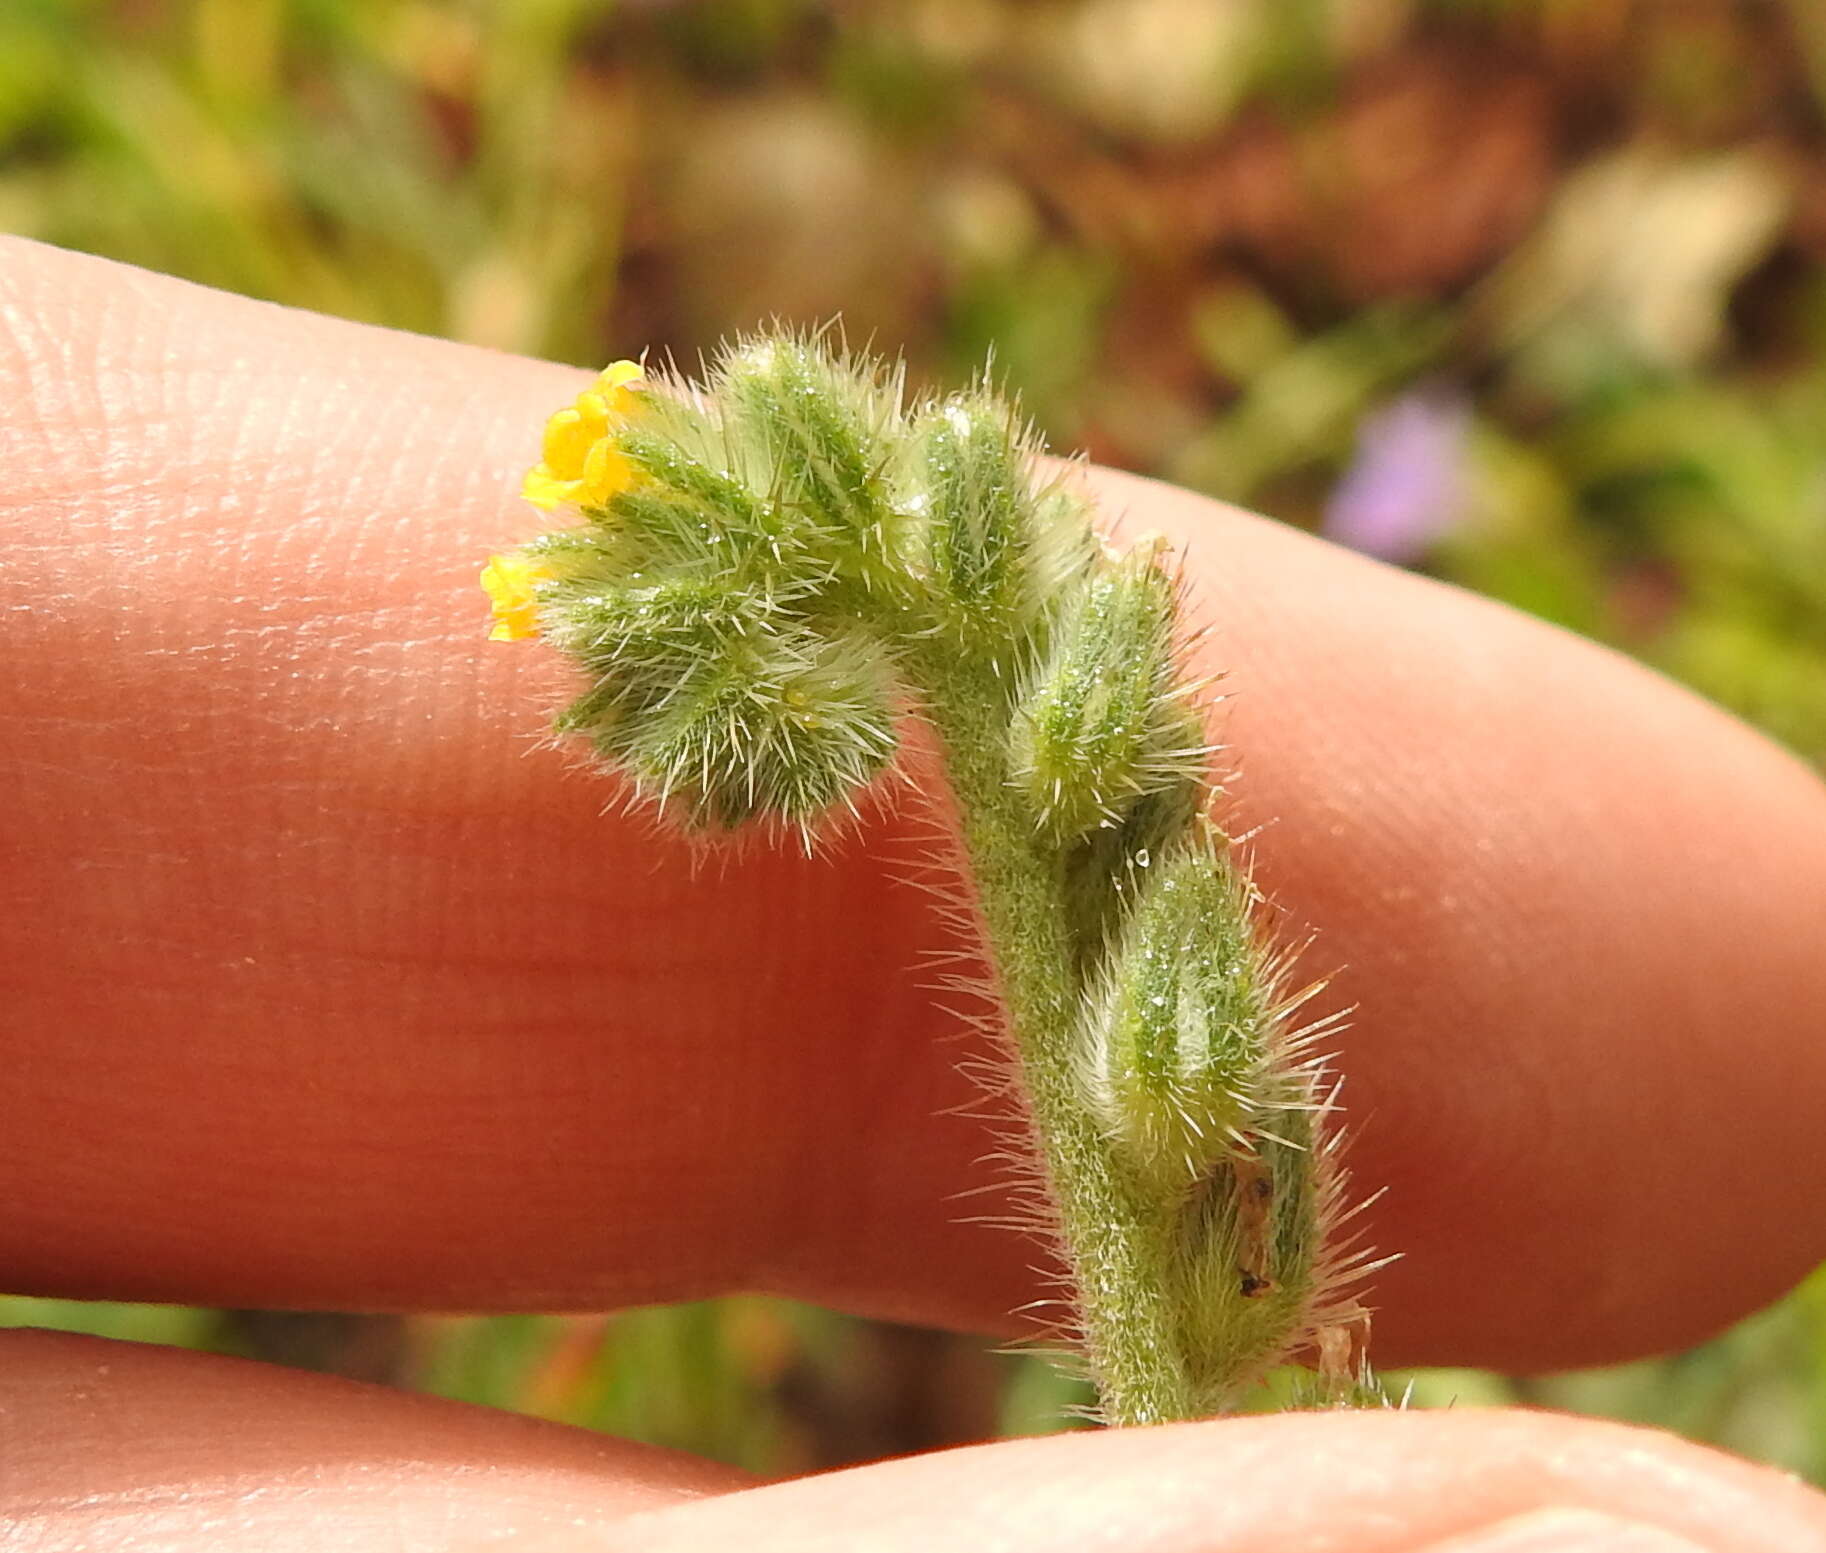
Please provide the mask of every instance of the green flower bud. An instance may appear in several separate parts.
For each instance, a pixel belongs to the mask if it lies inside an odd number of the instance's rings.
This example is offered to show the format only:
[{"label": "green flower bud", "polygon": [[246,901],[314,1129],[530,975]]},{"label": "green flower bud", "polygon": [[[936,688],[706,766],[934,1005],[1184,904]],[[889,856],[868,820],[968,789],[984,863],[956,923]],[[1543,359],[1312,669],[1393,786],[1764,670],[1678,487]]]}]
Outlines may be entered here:
[{"label": "green flower bud", "polygon": [[1285,1107],[1256,1116],[1259,1129],[1208,1168],[1184,1202],[1167,1280],[1174,1291],[1187,1372],[1206,1410],[1220,1411],[1327,1317],[1327,1265],[1322,1254],[1322,1211],[1331,1206],[1330,1159],[1316,1144],[1313,1105],[1294,1103],[1298,1091],[1289,1091]]},{"label": "green flower bud", "polygon": [[1150,859],[1163,856],[1191,829],[1204,807],[1208,792],[1203,781],[1191,777],[1135,800],[1117,824],[1098,826],[1065,849],[1063,860],[1066,907],[1080,976],[1087,977],[1120,935],[1120,928],[1132,900],[1147,881]]},{"label": "green flower bud", "polygon": [[1017,637],[1024,622],[1038,614],[1043,602],[1031,567],[1037,525],[1028,462],[1007,407],[981,394],[954,397],[930,408],[919,423],[925,491],[927,568],[940,591],[958,605],[958,618],[969,630]]},{"label": "green flower bud", "polygon": [[1054,635],[1052,652],[1021,699],[1011,731],[1011,767],[1033,803],[1047,835],[1057,841],[1075,840],[1099,826],[1115,825],[1137,798],[1199,777],[1208,753],[1177,683],[1171,647],[1177,589],[1157,564],[1155,548],[1138,547],[1090,579],[1068,605]]},{"label": "green flower bud", "polygon": [[1104,963],[1092,994],[1086,1033],[1084,1082],[1093,1112],[1133,1170],[1151,1181],[1188,1187],[1208,1174],[1213,1164],[1247,1147],[1260,1102],[1275,1015],[1275,989],[1264,973],[1251,925],[1248,886],[1200,839],[1158,856],[1138,854],[1130,886],[1137,896],[1121,942]]},{"label": "green flower bud", "polygon": [[720,361],[715,374],[727,424],[736,441],[752,440],[771,462],[771,481],[778,500],[798,507],[833,532],[867,548],[881,549],[894,519],[885,483],[882,436],[898,415],[898,391],[869,368],[832,355],[813,342],[785,336],[765,336],[741,342]]},{"label": "green flower bud", "polygon": [[799,627],[753,628],[706,641],[662,691],[655,676],[611,708],[592,730],[599,751],[626,769],[643,793],[660,801],[674,816],[698,828],[732,830],[756,820],[794,831],[807,846],[832,809],[854,812],[857,793],[887,764],[896,747],[888,674],[880,652],[859,638],[825,639]]},{"label": "green flower bud", "polygon": [[776,628],[775,612],[767,603],[732,586],[728,579],[685,576],[645,586],[599,589],[579,593],[550,611],[549,637],[555,645],[574,655],[594,676],[650,685],[656,694],[665,694],[695,665],[727,655],[736,643]]}]

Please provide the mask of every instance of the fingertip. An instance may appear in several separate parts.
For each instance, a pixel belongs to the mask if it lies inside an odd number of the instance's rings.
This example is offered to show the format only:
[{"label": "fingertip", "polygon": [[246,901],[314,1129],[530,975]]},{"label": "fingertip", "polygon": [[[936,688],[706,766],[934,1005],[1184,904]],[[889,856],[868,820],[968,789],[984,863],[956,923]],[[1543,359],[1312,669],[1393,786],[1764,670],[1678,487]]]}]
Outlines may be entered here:
[{"label": "fingertip", "polygon": [[702,1460],[501,1412],[238,1360],[57,1332],[0,1332],[0,1543],[47,1549],[156,1548],[274,1553],[325,1548],[444,1551],[460,1535],[486,1542],[549,1533],[573,1536],[630,1514],[748,1485],[751,1478]]},{"label": "fingertip", "polygon": [[823,1546],[865,1547],[876,1553],[954,1546],[994,1546],[1009,1553],[1067,1553],[1120,1546],[1164,1553],[1409,1553],[1518,1520],[1557,1516],[1562,1527],[1623,1527],[1640,1540],[1621,1544],[1614,1553],[1669,1553],[1683,1539],[1719,1553],[1804,1553],[1826,1537],[1826,1502],[1787,1478],[1656,1433],[1543,1414],[1386,1412],[1285,1415],[1016,1441],[871,1466],[638,1515],[602,1539],[602,1549],[674,1553],[740,1546],[749,1553]]}]

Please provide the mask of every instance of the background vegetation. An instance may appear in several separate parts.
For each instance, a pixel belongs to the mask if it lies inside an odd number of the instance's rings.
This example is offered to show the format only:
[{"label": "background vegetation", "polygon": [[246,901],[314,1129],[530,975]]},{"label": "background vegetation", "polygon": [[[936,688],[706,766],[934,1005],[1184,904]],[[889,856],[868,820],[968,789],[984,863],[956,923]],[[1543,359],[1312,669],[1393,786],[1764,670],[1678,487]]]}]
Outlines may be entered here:
[{"label": "background vegetation", "polygon": [[[683,358],[755,319],[845,317],[851,334],[905,347],[918,378],[956,379],[989,353],[1056,442],[1239,501],[1508,601],[1658,664],[1819,761],[1826,759],[1826,16],[1806,0],[786,0],[8,0],[0,9],[0,228],[325,312],[591,364],[650,345]],[[0,1301],[0,1319],[262,1354],[600,1426],[776,1472],[1048,1424],[1067,1384],[962,1340],[744,1298],[608,1317],[389,1320]],[[1826,1283],[1692,1355],[1526,1384],[1464,1371],[1416,1376],[1416,1401],[1523,1399],[1653,1421],[1826,1480]]]}]

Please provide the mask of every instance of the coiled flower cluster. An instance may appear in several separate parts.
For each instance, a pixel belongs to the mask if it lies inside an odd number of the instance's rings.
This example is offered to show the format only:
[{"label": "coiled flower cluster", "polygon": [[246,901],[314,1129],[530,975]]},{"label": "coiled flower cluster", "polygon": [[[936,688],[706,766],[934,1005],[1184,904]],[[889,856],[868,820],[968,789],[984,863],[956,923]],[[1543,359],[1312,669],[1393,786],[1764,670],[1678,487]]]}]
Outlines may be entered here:
[{"label": "coiled flower cluster", "polygon": [[993,1000],[1013,1048],[1037,1166],[1070,1279],[1077,1333],[1112,1421],[1135,1422],[1208,1414],[1292,1351],[1323,1355],[1336,1383],[1356,1309],[1340,1291],[1349,1259],[1335,1243],[1340,1180],[1324,1120],[1330,1094],[1314,1045],[1329,1021],[1300,1026],[1285,964],[1262,940],[1260,904],[1210,811],[1210,757],[1196,691],[1180,671],[1180,591],[1157,539],[1115,553],[1095,537],[1089,500],[1042,465],[1036,440],[989,387],[907,404],[897,373],[809,338],[770,333],[732,344],[696,386],[621,362],[552,422],[524,494],[576,518],[488,566],[498,638],[542,637],[580,666],[585,688],[558,720],[681,825],[704,832],[766,826],[812,848],[893,762],[906,717],[923,717],[936,732],[960,822],[963,885],[994,970]]}]

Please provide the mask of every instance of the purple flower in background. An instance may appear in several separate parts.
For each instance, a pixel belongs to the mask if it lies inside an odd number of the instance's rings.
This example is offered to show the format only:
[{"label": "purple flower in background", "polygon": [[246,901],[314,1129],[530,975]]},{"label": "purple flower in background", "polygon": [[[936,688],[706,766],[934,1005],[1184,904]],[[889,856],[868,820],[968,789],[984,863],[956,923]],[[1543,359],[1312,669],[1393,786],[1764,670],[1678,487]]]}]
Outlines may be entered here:
[{"label": "purple flower in background", "polygon": [[1437,537],[1449,530],[1461,515],[1466,494],[1466,447],[1471,415],[1462,398],[1421,389],[1404,395],[1361,422],[1354,459],[1331,495],[1321,530],[1326,536],[1363,553],[1403,565],[1419,559]]}]

